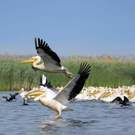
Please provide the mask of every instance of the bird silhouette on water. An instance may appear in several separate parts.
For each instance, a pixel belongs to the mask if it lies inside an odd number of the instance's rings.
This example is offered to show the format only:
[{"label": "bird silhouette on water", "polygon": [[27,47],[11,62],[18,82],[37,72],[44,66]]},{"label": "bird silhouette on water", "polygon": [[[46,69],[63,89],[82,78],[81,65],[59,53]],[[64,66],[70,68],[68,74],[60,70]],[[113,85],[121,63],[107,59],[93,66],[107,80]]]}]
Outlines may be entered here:
[{"label": "bird silhouette on water", "polygon": [[10,101],[16,100],[16,96],[20,93],[15,93],[13,94],[9,94],[9,98],[8,96],[4,96],[1,98],[3,98],[8,102],[12,102]]},{"label": "bird silhouette on water", "polygon": [[125,95],[123,100],[122,101],[121,97],[117,97],[110,103],[115,103],[119,104],[123,106],[127,106],[130,105],[129,99],[128,99]]}]

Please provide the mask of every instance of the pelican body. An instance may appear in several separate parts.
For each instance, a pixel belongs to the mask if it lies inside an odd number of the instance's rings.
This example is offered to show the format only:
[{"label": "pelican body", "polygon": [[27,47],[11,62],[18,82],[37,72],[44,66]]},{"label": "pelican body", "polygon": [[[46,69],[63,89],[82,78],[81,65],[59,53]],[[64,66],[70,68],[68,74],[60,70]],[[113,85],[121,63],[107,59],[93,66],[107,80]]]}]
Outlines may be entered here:
[{"label": "pelican body", "polygon": [[[70,110],[67,105],[67,103],[76,97],[81,91],[90,73],[90,69],[91,67],[90,65],[86,63],[82,63],[80,66],[80,68],[77,75],[65,86],[63,90],[58,93],[56,93],[49,88],[45,88],[47,89],[39,96],[35,97],[34,101],[38,101],[43,105],[51,109],[57,113],[56,118],[62,117],[61,116],[62,111],[65,111]],[[36,93],[34,92],[32,92],[31,95]],[[48,95],[51,93],[52,96]],[[38,92],[37,90],[36,92]],[[29,94],[28,95],[29,97]]]},{"label": "pelican body", "polygon": [[39,99],[35,100],[36,102],[38,100],[42,105],[48,107],[50,109],[51,109],[57,113],[56,118],[62,117],[61,116],[61,112],[64,111],[68,110],[68,107],[53,99],[49,99],[40,97]]},{"label": "pelican body", "polygon": [[52,50],[48,45],[46,42],[39,38],[38,37],[38,41],[35,37],[35,47],[37,51],[38,55],[37,56],[33,56],[31,59],[25,60],[24,59],[23,63],[32,63],[32,68],[36,70],[41,70],[46,72],[55,73],[62,73],[69,77],[72,77],[72,73],[69,72],[68,69],[61,65],[61,61],[57,54],[53,51]]}]

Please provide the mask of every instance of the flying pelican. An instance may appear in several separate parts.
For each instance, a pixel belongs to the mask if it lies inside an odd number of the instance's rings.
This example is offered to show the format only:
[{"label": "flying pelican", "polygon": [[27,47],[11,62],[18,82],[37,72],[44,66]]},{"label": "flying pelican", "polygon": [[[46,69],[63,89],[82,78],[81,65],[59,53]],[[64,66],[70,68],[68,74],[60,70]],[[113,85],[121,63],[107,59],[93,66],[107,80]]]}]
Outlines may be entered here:
[{"label": "flying pelican", "polygon": [[41,70],[47,72],[60,73],[64,73],[66,76],[71,77],[72,77],[72,73],[68,71],[68,69],[61,65],[61,61],[57,54],[47,45],[49,44],[44,41],[43,40],[43,39],[38,38],[37,40],[35,37],[35,47],[37,51],[38,55],[37,56],[33,56],[31,59],[25,60],[21,63],[32,63],[32,68],[36,70]]},{"label": "flying pelican", "polygon": [[[88,77],[90,73],[91,67],[90,65],[86,63],[82,63],[80,66],[80,68],[76,76],[66,85],[62,91],[57,94],[55,92],[55,95],[50,97],[48,96],[46,96],[46,92],[45,92],[39,96],[38,96],[33,100],[38,101],[43,105],[51,109],[57,113],[56,118],[60,118],[61,116],[62,111],[64,111],[69,110],[68,106],[66,106],[67,103],[73,99],[79,94],[82,89],[84,85],[86,80]],[[33,94],[31,93],[30,93],[31,95]],[[34,95],[34,92],[33,93]]]}]

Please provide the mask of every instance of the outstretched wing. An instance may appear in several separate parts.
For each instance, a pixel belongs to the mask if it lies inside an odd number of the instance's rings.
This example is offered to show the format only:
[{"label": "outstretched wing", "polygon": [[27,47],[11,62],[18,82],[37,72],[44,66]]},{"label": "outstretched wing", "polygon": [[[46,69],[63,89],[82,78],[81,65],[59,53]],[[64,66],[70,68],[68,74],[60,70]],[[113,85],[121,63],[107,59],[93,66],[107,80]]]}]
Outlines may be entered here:
[{"label": "outstretched wing", "polygon": [[129,105],[129,100],[125,95],[124,98],[123,105]]},{"label": "outstretched wing", "polygon": [[117,97],[112,101],[110,102],[113,103],[117,103],[122,104],[123,101],[122,101],[121,97]]},{"label": "outstretched wing", "polygon": [[77,75],[75,75],[77,76],[73,78],[65,87],[55,98],[55,100],[56,100],[63,104],[67,103],[68,101],[74,98],[79,94],[83,87],[85,83],[85,82],[89,75],[91,70],[91,66],[90,65],[86,63],[82,63],[80,66],[80,68]]},{"label": "outstretched wing", "polygon": [[39,56],[40,56],[46,65],[52,63],[50,64],[54,64],[58,66],[61,66],[61,62],[59,57],[58,56],[48,45],[44,40],[43,42],[43,39],[38,38],[37,40],[35,37],[35,47]]}]

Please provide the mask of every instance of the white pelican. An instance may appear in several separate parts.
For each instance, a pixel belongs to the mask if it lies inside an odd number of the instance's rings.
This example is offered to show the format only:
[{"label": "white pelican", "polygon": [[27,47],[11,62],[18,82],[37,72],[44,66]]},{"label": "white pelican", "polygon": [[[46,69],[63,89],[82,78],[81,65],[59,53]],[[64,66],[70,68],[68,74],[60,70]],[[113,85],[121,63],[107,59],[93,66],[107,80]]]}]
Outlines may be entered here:
[{"label": "white pelican", "polygon": [[68,69],[61,65],[61,61],[57,54],[51,49],[45,41],[43,41],[43,39],[38,38],[38,41],[35,37],[35,47],[37,51],[38,55],[37,56],[33,56],[32,58],[28,60],[24,60],[23,63],[32,63],[33,70],[34,69],[42,70],[46,72],[59,73],[63,73],[69,77],[72,77],[72,73],[69,72]]},{"label": "white pelican", "polygon": [[[44,91],[44,89],[42,88],[47,87],[51,87],[50,81],[49,83],[44,75],[42,75],[42,77],[40,79],[40,85],[39,83],[40,87],[39,89],[39,87],[31,89],[32,90],[25,90],[23,87],[20,91],[19,94],[23,100],[23,105],[28,105],[27,101],[28,102],[31,98],[32,99],[36,96],[41,95]],[[38,89],[38,92],[31,96],[29,93],[33,92],[33,91],[37,91]],[[28,94],[30,95],[28,96],[27,97]],[[39,90],[40,88],[40,92]]]},{"label": "white pelican", "polygon": [[45,93],[46,95],[46,97],[51,98],[55,97],[58,92],[58,90],[54,88],[53,87],[50,82],[49,82],[44,74],[43,74],[41,78],[40,79],[40,87],[36,89],[29,91],[26,95],[26,97],[29,96],[34,98],[39,96]]},{"label": "white pelican", "polygon": [[[40,85],[39,83],[40,86],[36,88],[34,88],[30,90],[24,90],[24,88],[21,89],[19,93],[21,97],[23,100],[23,105],[28,105],[28,101],[31,100],[32,100],[36,97],[44,93],[45,91],[48,95],[49,96],[57,95],[54,93],[57,93],[57,90],[56,89],[52,87],[51,83],[47,80],[46,75],[45,77],[44,73],[40,79]],[[34,91],[35,94],[33,94]],[[50,90],[51,87],[51,92]],[[31,94],[32,92],[32,96]]]},{"label": "white pelican", "polygon": [[[69,110],[68,106],[66,106],[67,103],[73,99],[79,94],[82,89],[84,85],[86,80],[88,77],[90,73],[90,69],[91,67],[90,65],[86,63],[82,63],[80,66],[80,68],[77,75],[66,85],[62,91],[57,94],[55,93],[57,95],[52,96],[48,96],[48,94],[46,97],[46,92],[45,92],[39,96],[38,96],[33,100],[38,101],[43,105],[53,110],[57,113],[56,118],[62,117],[61,116],[62,111],[64,111]],[[30,93],[32,96],[32,93],[34,94],[36,93],[34,92],[33,92],[31,93]],[[29,93],[28,95],[29,97]]]},{"label": "white pelican", "polygon": [[[44,91],[42,87],[44,86],[39,87],[41,88],[34,88],[30,90],[25,90],[23,87],[20,91],[19,94],[23,101],[23,105],[28,105],[28,101],[31,101],[32,100],[37,96],[41,95]],[[37,93],[30,95],[31,92],[34,92],[37,91]],[[26,95],[30,94],[29,95],[29,96]]]}]

